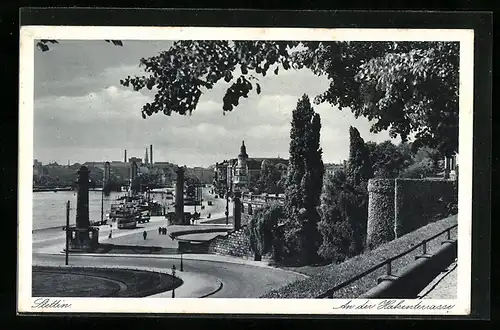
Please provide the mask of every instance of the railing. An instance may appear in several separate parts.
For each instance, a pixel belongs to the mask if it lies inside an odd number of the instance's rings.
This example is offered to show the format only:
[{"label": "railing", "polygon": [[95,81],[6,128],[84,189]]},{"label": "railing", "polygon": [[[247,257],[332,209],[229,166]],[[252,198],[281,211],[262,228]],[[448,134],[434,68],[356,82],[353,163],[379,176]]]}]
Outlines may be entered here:
[{"label": "railing", "polygon": [[437,238],[446,233],[446,239],[444,242],[451,240],[451,230],[457,227],[459,224],[455,224],[433,236],[422,241],[422,242],[407,250],[376,265],[367,270],[360,274],[348,280],[343,282],[335,287],[316,297],[317,298],[322,298],[333,299],[333,294],[338,291],[350,285],[364,277],[384,267],[386,268],[385,276],[388,277],[394,276],[392,273],[392,263],[396,260],[401,258],[418,249],[418,248],[422,248],[422,255],[424,256],[428,255],[427,252],[427,243]]},{"label": "railing", "polygon": [[266,203],[272,201],[284,202],[285,197],[283,196],[276,196],[275,194],[261,195],[246,194],[242,194],[241,199],[241,201],[245,202],[260,203]]}]

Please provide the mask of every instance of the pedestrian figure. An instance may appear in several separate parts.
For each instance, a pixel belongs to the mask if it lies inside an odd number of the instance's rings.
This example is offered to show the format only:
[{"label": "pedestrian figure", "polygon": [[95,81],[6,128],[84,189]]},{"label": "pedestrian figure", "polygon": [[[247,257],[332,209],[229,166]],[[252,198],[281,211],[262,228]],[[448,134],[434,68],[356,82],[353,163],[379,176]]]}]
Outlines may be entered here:
[{"label": "pedestrian figure", "polygon": [[144,230],[143,235],[144,240],[146,240],[147,236],[147,232],[145,231]]},{"label": "pedestrian figure", "polygon": [[108,238],[111,239],[112,237],[112,231],[110,231]]},{"label": "pedestrian figure", "polygon": [[161,235],[162,229],[162,227],[159,227],[158,230],[158,234]]},{"label": "pedestrian figure", "polygon": [[167,235],[167,228],[166,227],[162,229],[164,229],[164,235]]}]

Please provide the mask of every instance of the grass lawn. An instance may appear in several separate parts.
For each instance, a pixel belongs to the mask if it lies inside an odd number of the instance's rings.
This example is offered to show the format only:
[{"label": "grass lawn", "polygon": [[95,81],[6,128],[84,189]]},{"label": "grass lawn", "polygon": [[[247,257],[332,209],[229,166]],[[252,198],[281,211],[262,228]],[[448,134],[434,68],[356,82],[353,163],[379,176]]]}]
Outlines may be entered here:
[{"label": "grass lawn", "polygon": [[[295,271],[311,276],[307,279],[297,281],[267,293],[262,297],[269,298],[314,298],[380,263],[405,251],[451,226],[457,223],[456,215],[427,225],[390,242],[384,244],[373,250],[349,259],[339,264],[330,264],[318,266],[290,267],[280,267],[286,269]],[[334,298],[354,298],[366,292],[377,284],[377,279],[385,273],[385,266],[363,278],[334,293]],[[405,256],[392,262],[392,273],[395,274],[414,261],[416,256],[421,254],[423,250],[419,248]],[[441,246],[442,240],[447,239],[444,234],[427,244],[427,252],[432,253]],[[452,239],[456,239],[456,227],[451,233]]]},{"label": "grass lawn", "polygon": [[170,290],[176,288],[182,284],[182,280],[163,273],[129,269],[104,268],[84,267],[61,267],[33,266],[32,279],[32,295],[35,297],[47,296],[52,297],[143,297]]}]

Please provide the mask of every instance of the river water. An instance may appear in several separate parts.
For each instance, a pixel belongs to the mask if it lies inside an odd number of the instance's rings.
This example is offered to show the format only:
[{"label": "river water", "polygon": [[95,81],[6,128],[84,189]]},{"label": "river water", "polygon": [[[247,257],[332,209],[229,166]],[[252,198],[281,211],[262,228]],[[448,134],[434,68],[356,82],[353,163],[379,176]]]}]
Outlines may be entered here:
[{"label": "river water", "polygon": [[[60,191],[58,192],[33,192],[33,230],[49,228],[62,227],[66,225],[66,202],[70,200],[70,224],[75,225],[76,213],[75,214],[77,199],[76,192],[72,191]],[[103,194],[99,191],[89,191],[89,215],[90,221],[101,221],[101,196]],[[108,196],[104,196],[104,218],[106,217],[106,213],[109,212],[111,204],[116,202],[117,198],[126,194],[123,192],[113,192]],[[155,200],[165,205],[166,201],[162,198],[162,194],[156,194],[152,193],[151,197]]]}]

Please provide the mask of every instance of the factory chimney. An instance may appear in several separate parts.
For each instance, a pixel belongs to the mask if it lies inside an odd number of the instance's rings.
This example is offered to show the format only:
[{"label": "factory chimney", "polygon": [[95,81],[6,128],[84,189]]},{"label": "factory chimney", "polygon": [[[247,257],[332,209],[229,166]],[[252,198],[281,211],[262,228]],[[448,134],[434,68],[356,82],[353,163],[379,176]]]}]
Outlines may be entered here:
[{"label": "factory chimney", "polygon": [[126,164],[127,160],[127,150],[124,150],[124,161]]},{"label": "factory chimney", "polygon": [[149,154],[150,158],[150,164],[152,165],[154,164],[153,157],[153,146],[151,143],[150,148],[150,156]]}]

